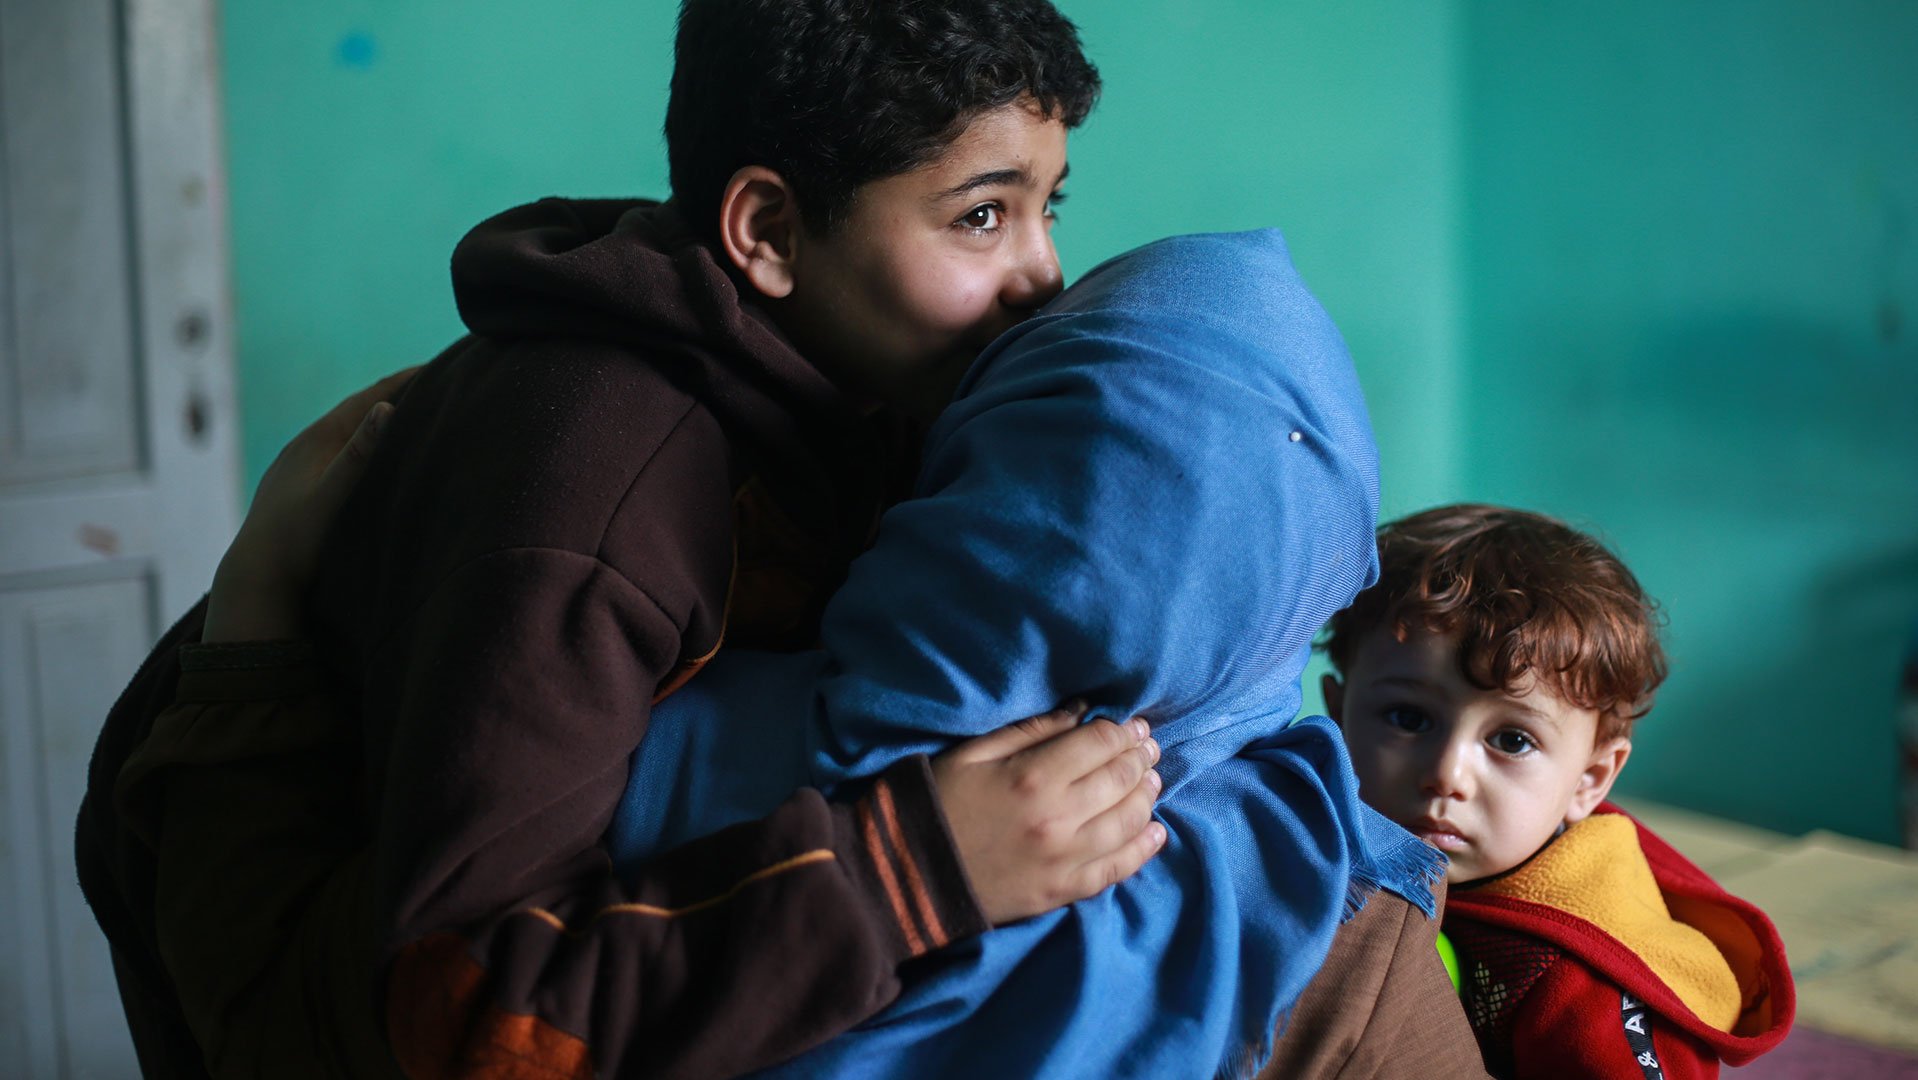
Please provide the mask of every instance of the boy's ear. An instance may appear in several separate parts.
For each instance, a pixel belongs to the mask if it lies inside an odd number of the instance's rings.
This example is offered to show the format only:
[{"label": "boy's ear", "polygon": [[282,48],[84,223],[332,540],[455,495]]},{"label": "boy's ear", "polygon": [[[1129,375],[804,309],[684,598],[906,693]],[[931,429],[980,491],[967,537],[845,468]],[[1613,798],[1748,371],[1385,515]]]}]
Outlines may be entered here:
[{"label": "boy's ear", "polygon": [[793,264],[801,237],[797,201],[789,184],[776,172],[763,166],[752,165],[737,170],[726,185],[720,204],[720,238],[726,256],[759,292],[771,299],[782,299],[791,293],[794,285]]},{"label": "boy's ear", "polygon": [[1328,716],[1342,727],[1343,685],[1334,674],[1328,673],[1322,675],[1321,688]]},{"label": "boy's ear", "polygon": [[1632,746],[1629,738],[1621,736],[1608,741],[1596,748],[1585,770],[1581,775],[1564,820],[1568,825],[1587,818],[1606,797],[1631,753]]}]

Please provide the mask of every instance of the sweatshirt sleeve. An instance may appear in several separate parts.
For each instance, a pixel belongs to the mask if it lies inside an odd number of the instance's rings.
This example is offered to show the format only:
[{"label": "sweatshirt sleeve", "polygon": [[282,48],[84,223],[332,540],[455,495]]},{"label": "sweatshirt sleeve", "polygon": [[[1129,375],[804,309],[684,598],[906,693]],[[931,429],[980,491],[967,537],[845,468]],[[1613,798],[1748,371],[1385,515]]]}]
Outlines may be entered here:
[{"label": "sweatshirt sleeve", "polygon": [[[1336,933],[1329,954],[1275,1034],[1274,1055],[1259,1072],[1257,1080],[1315,1077],[1327,1080],[1387,1080],[1398,1077],[1418,1077],[1422,1080],[1489,1080],[1472,1029],[1440,959],[1436,943],[1439,923],[1405,899],[1380,889]],[[1442,880],[1435,886],[1436,902],[1443,907],[1445,885]]]},{"label": "sweatshirt sleeve", "polygon": [[188,646],[181,651],[181,674],[175,705],[161,713],[120,770],[115,795],[120,824],[155,855],[154,913],[158,949],[206,1068],[214,1076],[396,1076],[379,1030],[365,852],[352,811],[359,761],[354,733],[325,694],[310,649],[302,643],[256,643],[243,646]]},{"label": "sweatshirt sleeve", "polygon": [[1514,1080],[1709,1080],[1719,1075],[1719,1060],[1710,1048],[1660,1018],[1614,984],[1569,956],[1562,956],[1536,982],[1512,1017],[1509,1037]]},{"label": "sweatshirt sleeve", "polygon": [[[387,726],[393,733],[374,836],[377,898],[393,964],[386,1021],[394,1049],[410,1076],[436,1076],[435,1063],[578,1054],[602,1075],[717,1076],[771,1064],[852,1026],[897,995],[897,964],[952,937],[985,928],[937,805],[924,757],[885,771],[861,804],[834,808],[811,790],[799,792],[768,817],[655,859],[639,880],[620,880],[600,842],[628,779],[630,756],[645,732],[652,695],[680,662],[681,630],[647,588],[594,558],[549,548],[490,553],[452,574],[411,620],[405,669],[392,679],[399,713]],[[880,823],[880,843],[867,843],[867,819]]]},{"label": "sweatshirt sleeve", "polygon": [[[595,811],[555,812],[568,796],[598,801],[604,794],[588,777],[501,820],[483,814],[448,838],[477,852],[409,908],[410,928],[394,932],[393,885],[381,879],[382,837],[410,838],[386,819],[370,831],[358,824],[360,728],[329,698],[305,653],[208,647],[187,651],[179,697],[122,771],[118,797],[123,823],[154,848],[159,868],[157,915],[162,954],[214,1075],[723,1076],[774,1063],[861,1021],[897,993],[897,964],[932,944],[907,898],[916,883],[953,937],[983,927],[939,811],[924,757],[900,763],[847,805],[801,790],[771,814],[668,852],[628,881],[616,880],[598,848]],[[540,828],[548,852],[507,876],[486,853],[487,841],[518,846],[514,825],[546,825],[561,816],[581,824],[573,835]],[[446,746],[449,768],[486,747]],[[478,758],[497,766],[510,759],[494,748]]]}]

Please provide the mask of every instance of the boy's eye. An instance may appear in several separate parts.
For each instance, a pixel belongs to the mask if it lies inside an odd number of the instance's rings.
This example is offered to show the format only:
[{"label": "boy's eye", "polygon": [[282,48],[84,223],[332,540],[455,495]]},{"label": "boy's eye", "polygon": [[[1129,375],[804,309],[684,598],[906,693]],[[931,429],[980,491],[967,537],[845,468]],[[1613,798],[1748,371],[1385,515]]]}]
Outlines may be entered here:
[{"label": "boy's eye", "polygon": [[999,227],[1001,211],[997,204],[987,203],[971,209],[959,219],[958,224],[972,230],[988,231]]},{"label": "boy's eye", "polygon": [[1058,216],[1057,209],[1068,197],[1067,193],[1062,191],[1055,191],[1048,198],[1045,213],[1046,217],[1056,220]]},{"label": "boy's eye", "polygon": [[1432,722],[1425,712],[1419,709],[1405,706],[1395,706],[1384,709],[1383,718],[1388,725],[1410,733],[1420,733],[1429,729]]},{"label": "boy's eye", "polygon": [[1488,740],[1494,748],[1502,753],[1513,755],[1521,755],[1535,748],[1536,744],[1529,735],[1521,731],[1507,729],[1494,733]]}]

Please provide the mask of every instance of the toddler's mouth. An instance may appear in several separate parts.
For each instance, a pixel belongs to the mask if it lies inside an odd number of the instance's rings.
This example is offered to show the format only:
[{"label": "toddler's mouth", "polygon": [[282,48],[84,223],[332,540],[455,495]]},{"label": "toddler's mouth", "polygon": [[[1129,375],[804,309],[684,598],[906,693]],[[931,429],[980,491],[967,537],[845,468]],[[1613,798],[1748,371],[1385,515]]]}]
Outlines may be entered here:
[{"label": "toddler's mouth", "polygon": [[1463,851],[1468,845],[1467,839],[1452,825],[1440,819],[1423,817],[1407,823],[1408,830],[1427,844],[1445,852]]}]

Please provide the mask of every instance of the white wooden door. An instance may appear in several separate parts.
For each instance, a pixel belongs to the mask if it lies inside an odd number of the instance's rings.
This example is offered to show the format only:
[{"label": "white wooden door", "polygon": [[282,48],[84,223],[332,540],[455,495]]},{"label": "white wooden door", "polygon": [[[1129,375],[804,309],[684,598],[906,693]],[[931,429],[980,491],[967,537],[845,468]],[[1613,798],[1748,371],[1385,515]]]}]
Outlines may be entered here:
[{"label": "white wooden door", "polygon": [[72,835],[92,743],[106,711],[164,625],[202,592],[237,519],[237,467],[212,0],[0,0],[0,438],[0,1076],[56,1080],[138,1075],[104,944],[76,886]]}]

